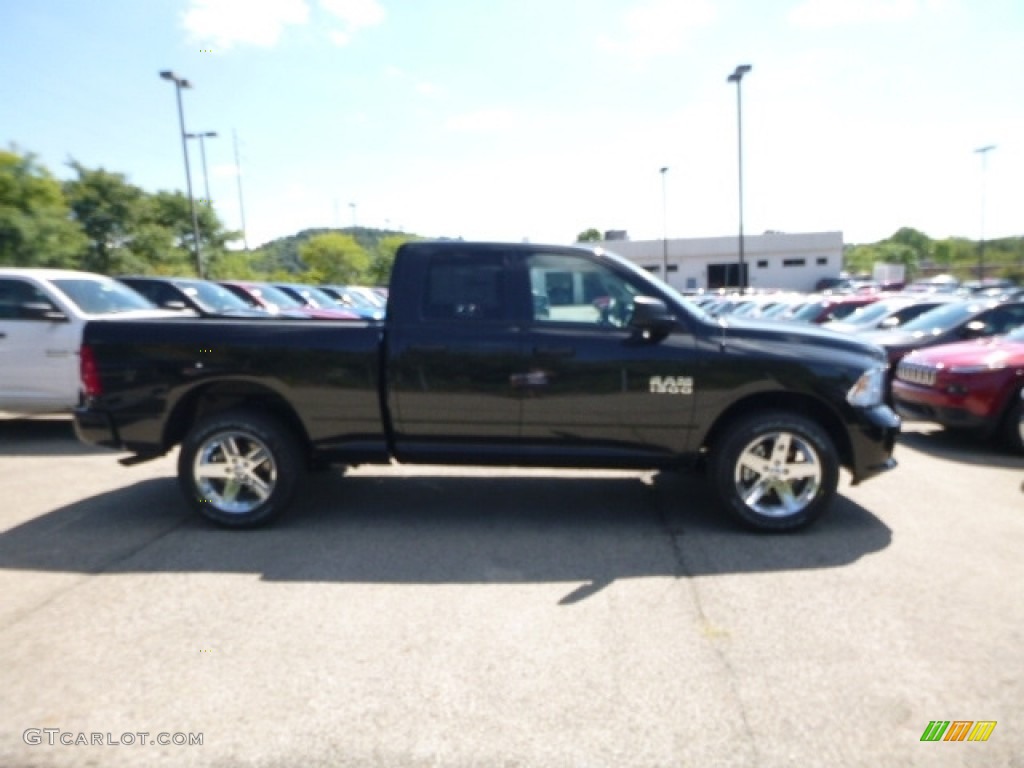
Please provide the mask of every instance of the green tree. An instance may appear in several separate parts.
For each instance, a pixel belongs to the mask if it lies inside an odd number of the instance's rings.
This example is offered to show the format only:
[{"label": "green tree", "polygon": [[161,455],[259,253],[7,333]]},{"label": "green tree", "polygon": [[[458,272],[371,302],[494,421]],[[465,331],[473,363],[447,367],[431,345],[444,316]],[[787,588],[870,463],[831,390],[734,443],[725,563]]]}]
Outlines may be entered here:
[{"label": "green tree", "polygon": [[307,270],[302,278],[311,282],[347,284],[364,282],[369,271],[370,259],[364,248],[358,244],[353,236],[332,232],[312,237],[299,248],[299,255]]},{"label": "green tree", "polygon": [[413,236],[400,234],[384,236],[378,242],[375,249],[374,257],[366,278],[371,285],[388,285],[396,254],[400,246],[415,239]]},{"label": "green tree", "polygon": [[603,240],[603,236],[601,232],[594,228],[590,228],[583,231],[577,235],[576,241],[581,243],[584,242],[598,242]]},{"label": "green tree", "polygon": [[72,220],[59,183],[31,154],[19,154],[14,147],[9,151],[0,151],[0,264],[12,266],[76,268],[86,246],[86,239],[80,227]]},{"label": "green tree", "polygon": [[934,243],[926,234],[910,227],[902,227],[888,239],[888,243],[910,249],[914,253],[913,262],[918,263],[928,261],[934,256]]},{"label": "green tree", "polygon": [[84,268],[90,271],[111,274],[139,271],[146,262],[131,250],[132,239],[142,218],[145,194],[142,189],[129,183],[123,174],[109,172],[103,169],[89,169],[73,159],[69,164],[78,177],[64,183],[64,193],[73,214],[88,238],[88,245],[83,261]]},{"label": "green tree", "polygon": [[[178,191],[158,191],[152,198],[152,206],[145,221],[164,228],[170,233],[170,250],[164,252],[157,264],[157,271],[166,271],[163,267],[170,263],[175,273],[195,275],[197,271],[194,254],[194,234],[191,210],[187,196]],[[204,275],[223,271],[217,263],[228,256],[226,243],[241,238],[239,233],[225,229],[212,205],[196,202],[196,210]]]}]

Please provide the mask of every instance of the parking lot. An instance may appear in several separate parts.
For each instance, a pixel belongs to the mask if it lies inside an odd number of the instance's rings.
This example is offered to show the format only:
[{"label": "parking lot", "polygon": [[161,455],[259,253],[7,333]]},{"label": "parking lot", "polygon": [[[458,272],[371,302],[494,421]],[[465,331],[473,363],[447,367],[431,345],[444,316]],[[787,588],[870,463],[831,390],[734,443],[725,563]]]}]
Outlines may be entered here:
[{"label": "parking lot", "polygon": [[[792,536],[749,534],[716,512],[700,478],[656,473],[378,467],[311,475],[290,515],[271,528],[243,533],[216,530],[187,511],[176,486],[173,455],[128,469],[117,465],[115,454],[77,444],[66,420],[0,421],[0,617],[0,766],[608,766],[1024,766],[1024,460],[922,423],[906,424],[894,472],[853,488],[845,477],[837,504],[815,527]],[[985,742],[921,742],[922,734],[933,720],[998,722]]]}]

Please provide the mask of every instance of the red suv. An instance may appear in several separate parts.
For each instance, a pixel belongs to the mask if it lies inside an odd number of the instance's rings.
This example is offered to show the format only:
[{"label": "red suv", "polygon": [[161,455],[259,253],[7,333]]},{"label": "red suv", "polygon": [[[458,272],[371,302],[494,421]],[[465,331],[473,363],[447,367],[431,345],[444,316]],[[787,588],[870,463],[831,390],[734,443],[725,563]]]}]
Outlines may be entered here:
[{"label": "red suv", "polygon": [[1006,335],[982,340],[941,345],[911,352],[899,364],[892,386],[892,395],[896,408],[902,415],[935,421],[946,427],[975,429],[991,436],[1001,436],[1012,450],[1024,453],[1024,327]]}]

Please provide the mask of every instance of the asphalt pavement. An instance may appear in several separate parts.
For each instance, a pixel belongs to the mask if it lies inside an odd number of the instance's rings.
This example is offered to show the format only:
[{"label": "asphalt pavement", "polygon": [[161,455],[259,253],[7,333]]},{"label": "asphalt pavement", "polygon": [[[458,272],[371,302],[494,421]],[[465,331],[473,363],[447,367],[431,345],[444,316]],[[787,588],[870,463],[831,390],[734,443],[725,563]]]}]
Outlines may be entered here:
[{"label": "asphalt pavement", "polygon": [[[700,477],[646,472],[585,472],[429,467],[368,467],[310,475],[291,513],[271,528],[235,533],[214,528],[187,511],[174,479],[174,455],[127,469],[116,464],[117,454],[77,444],[65,419],[0,422],[0,767],[65,766],[437,766],[623,768],[639,766],[1024,766],[1024,461],[925,424],[908,424],[897,453],[899,469],[854,488],[844,475],[840,499],[816,526],[795,535],[763,535],[738,528],[717,511]],[[996,721],[987,741],[920,741],[935,721]]]}]

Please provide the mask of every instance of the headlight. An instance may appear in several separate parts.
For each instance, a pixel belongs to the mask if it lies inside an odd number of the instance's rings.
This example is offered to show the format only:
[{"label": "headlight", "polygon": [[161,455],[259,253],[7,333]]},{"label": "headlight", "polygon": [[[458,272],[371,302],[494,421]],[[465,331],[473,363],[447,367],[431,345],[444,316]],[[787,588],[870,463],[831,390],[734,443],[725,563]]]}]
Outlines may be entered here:
[{"label": "headlight", "polygon": [[871,407],[882,403],[884,394],[886,367],[881,367],[870,370],[861,375],[855,384],[849,390],[846,397],[850,404],[857,407]]}]

